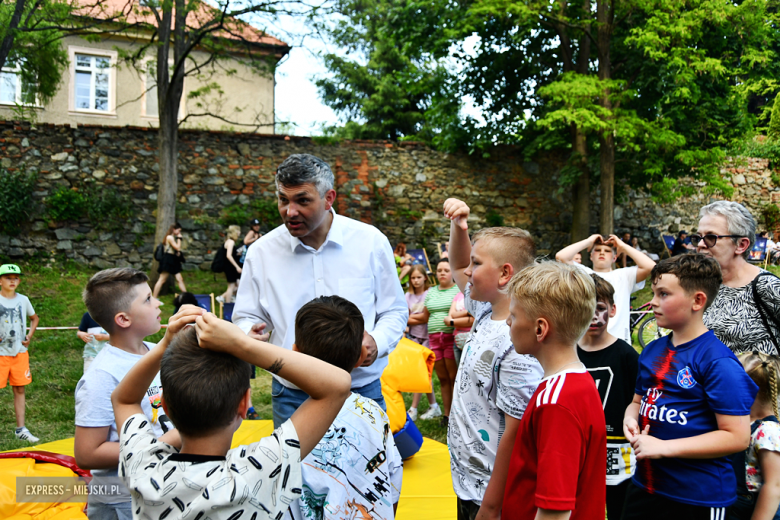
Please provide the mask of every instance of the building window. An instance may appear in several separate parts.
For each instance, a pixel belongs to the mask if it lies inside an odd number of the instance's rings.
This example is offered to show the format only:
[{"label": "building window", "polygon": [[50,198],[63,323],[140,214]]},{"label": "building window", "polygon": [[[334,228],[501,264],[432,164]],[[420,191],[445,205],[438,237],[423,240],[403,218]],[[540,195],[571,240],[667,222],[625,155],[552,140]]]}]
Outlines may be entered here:
[{"label": "building window", "polygon": [[20,73],[19,65],[15,65],[11,67],[5,67],[0,73],[0,104],[15,105],[20,104],[24,104],[24,87]]},{"label": "building window", "polygon": [[145,104],[144,108],[145,110],[144,115],[148,117],[159,118],[158,109],[157,89],[156,80],[156,61],[150,60],[144,76],[145,80],[144,84],[145,90],[144,97]]},{"label": "building window", "polygon": [[91,110],[105,112],[110,112],[110,89],[111,59],[107,57],[82,54],[76,53],[75,58],[75,110]]}]

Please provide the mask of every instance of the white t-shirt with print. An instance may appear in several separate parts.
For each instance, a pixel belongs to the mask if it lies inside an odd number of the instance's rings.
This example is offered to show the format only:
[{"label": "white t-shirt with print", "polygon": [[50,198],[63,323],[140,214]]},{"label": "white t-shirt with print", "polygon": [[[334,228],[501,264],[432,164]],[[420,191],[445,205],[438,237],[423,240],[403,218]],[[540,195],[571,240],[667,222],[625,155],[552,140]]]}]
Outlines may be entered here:
[{"label": "white t-shirt with print", "polygon": [[394,516],[393,506],[399,500],[402,483],[402,461],[394,442],[387,415],[373,400],[353,393],[346,401],[334,422],[312,452],[304,460],[302,466],[302,497],[292,505],[286,519],[305,520],[341,520],[345,518],[364,518],[360,512],[369,511],[371,520],[392,520]]},{"label": "white t-shirt with print", "polygon": [[455,382],[448,431],[448,442],[451,460],[453,486],[457,496],[462,499],[481,503],[494,467],[498,444],[505,428],[504,413],[521,420],[528,403],[543,376],[543,369],[534,357],[517,354],[511,342],[509,328],[504,320],[492,320],[492,308],[489,303],[475,301],[470,299],[471,285],[464,291],[466,308],[475,319],[471,335],[464,348]]},{"label": "white t-shirt with print", "polygon": [[575,266],[583,270],[589,274],[595,274],[607,281],[614,287],[614,301],[616,308],[616,315],[609,320],[608,331],[612,335],[625,341],[631,345],[632,343],[630,323],[630,295],[642,289],[645,285],[645,281],[638,282],[636,280],[638,268],[637,266],[622,268],[613,270],[607,273],[595,272],[589,267],[574,263]]},{"label": "white t-shirt with print", "polygon": [[[110,395],[122,379],[142,356],[124,351],[107,343],[104,348],[98,353],[88,371],[82,376],[77,385],[75,395],[75,426],[92,428],[109,427],[106,441],[116,443],[119,439]],[[151,422],[151,427],[156,437],[173,428],[161,406],[162,392],[158,373],[147,391],[146,397],[141,404],[145,415]],[[131,501],[128,489],[123,489],[118,493],[109,495],[89,494],[88,502],[121,503]],[[92,470],[93,483],[97,485],[103,483],[115,484],[111,478],[118,476],[116,468]],[[144,343],[147,348],[154,348],[154,343]]]},{"label": "white t-shirt with print", "polygon": [[14,297],[9,299],[0,295],[0,356],[7,356],[12,357],[27,351],[27,347],[22,344],[26,335],[26,331],[27,317],[35,315],[35,312],[29,300],[26,296],[17,293]]},{"label": "white t-shirt with print", "polygon": [[239,446],[228,451],[225,456],[213,456],[182,454],[175,448],[158,440],[145,416],[137,413],[126,420],[120,434],[120,459],[119,474],[132,494],[134,518],[197,519],[279,519],[301,492],[301,471],[300,446],[297,433],[291,421],[286,421],[268,437],[251,444]]}]

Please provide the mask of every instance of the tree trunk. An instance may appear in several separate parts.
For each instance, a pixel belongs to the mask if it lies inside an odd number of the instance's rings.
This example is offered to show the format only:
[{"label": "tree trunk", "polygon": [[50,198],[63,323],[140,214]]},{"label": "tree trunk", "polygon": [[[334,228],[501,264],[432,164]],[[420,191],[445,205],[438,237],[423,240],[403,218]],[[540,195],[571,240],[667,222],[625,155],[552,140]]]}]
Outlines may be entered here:
[{"label": "tree trunk", "polygon": [[[600,233],[605,236],[614,233],[614,184],[615,162],[615,141],[613,131],[610,123],[604,132],[599,136],[600,148],[600,179],[601,199],[599,225]],[[598,0],[597,5],[597,14],[598,28],[597,39],[599,66],[599,79],[603,81],[611,79],[611,60],[610,49],[612,26],[614,20],[613,3],[608,0]],[[610,99],[610,90],[605,87],[600,102],[610,115],[612,111],[612,103]]]},{"label": "tree trunk", "polygon": [[573,200],[572,221],[571,238],[570,242],[574,243],[586,238],[590,235],[590,184],[589,173],[587,165],[587,142],[586,137],[580,129],[572,124],[573,150],[574,159],[580,170],[580,176],[573,188]]},{"label": "tree trunk", "polygon": [[4,68],[6,63],[7,58],[13,45],[16,33],[18,27],[24,10],[25,0],[16,0],[14,10],[8,25],[5,36],[0,44],[0,70]]}]

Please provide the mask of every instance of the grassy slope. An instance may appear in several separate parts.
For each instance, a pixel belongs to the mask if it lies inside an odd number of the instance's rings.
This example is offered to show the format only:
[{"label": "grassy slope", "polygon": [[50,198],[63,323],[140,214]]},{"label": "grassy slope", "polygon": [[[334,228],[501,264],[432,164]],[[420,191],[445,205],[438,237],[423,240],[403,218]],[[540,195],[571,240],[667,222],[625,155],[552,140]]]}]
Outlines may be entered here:
[{"label": "grassy slope", "polygon": [[[31,431],[45,442],[72,436],[74,429],[74,391],[82,372],[82,356],[83,344],[76,336],[75,331],[39,331],[34,337],[30,350],[31,369],[34,382],[27,387],[27,424]],[[21,265],[25,273],[18,292],[28,296],[41,319],[40,326],[77,326],[85,309],[81,299],[81,292],[88,279],[94,272],[69,264],[47,268],[31,265]],[[12,395],[10,388],[0,389],[0,451],[24,447],[28,444],[17,440],[13,436],[14,420]],[[257,378],[252,383],[254,405],[262,419],[271,419],[270,375],[259,369]],[[196,293],[222,293],[226,284],[219,276],[216,281],[211,273],[187,271],[184,275],[189,290]],[[418,420],[417,424],[423,435],[446,443],[446,431],[437,420],[427,421]],[[162,297],[164,323],[172,312],[172,295]],[[651,298],[649,287],[637,293],[637,307]],[[442,403],[438,380],[434,374],[434,386],[438,402]],[[427,410],[427,400],[423,398],[420,404],[420,415]],[[411,404],[411,394],[404,395],[407,407]],[[162,337],[160,333],[148,339],[155,341]],[[780,275],[780,268],[771,268],[774,273]]]}]

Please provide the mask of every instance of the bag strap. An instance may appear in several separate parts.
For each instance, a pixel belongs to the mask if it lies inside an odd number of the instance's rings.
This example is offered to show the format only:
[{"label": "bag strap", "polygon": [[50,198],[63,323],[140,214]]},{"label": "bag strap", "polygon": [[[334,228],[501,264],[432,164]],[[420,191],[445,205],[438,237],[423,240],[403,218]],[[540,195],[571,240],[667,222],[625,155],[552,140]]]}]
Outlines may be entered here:
[{"label": "bag strap", "polygon": [[766,304],[761,298],[758,289],[758,280],[763,276],[772,276],[777,278],[774,274],[767,272],[762,272],[757,276],[755,277],[751,283],[753,298],[755,302],[763,324],[776,348],[776,353],[780,355],[780,344],[769,324],[767,314],[777,328],[780,329],[780,323],[778,323],[776,318],[765,308]]}]

